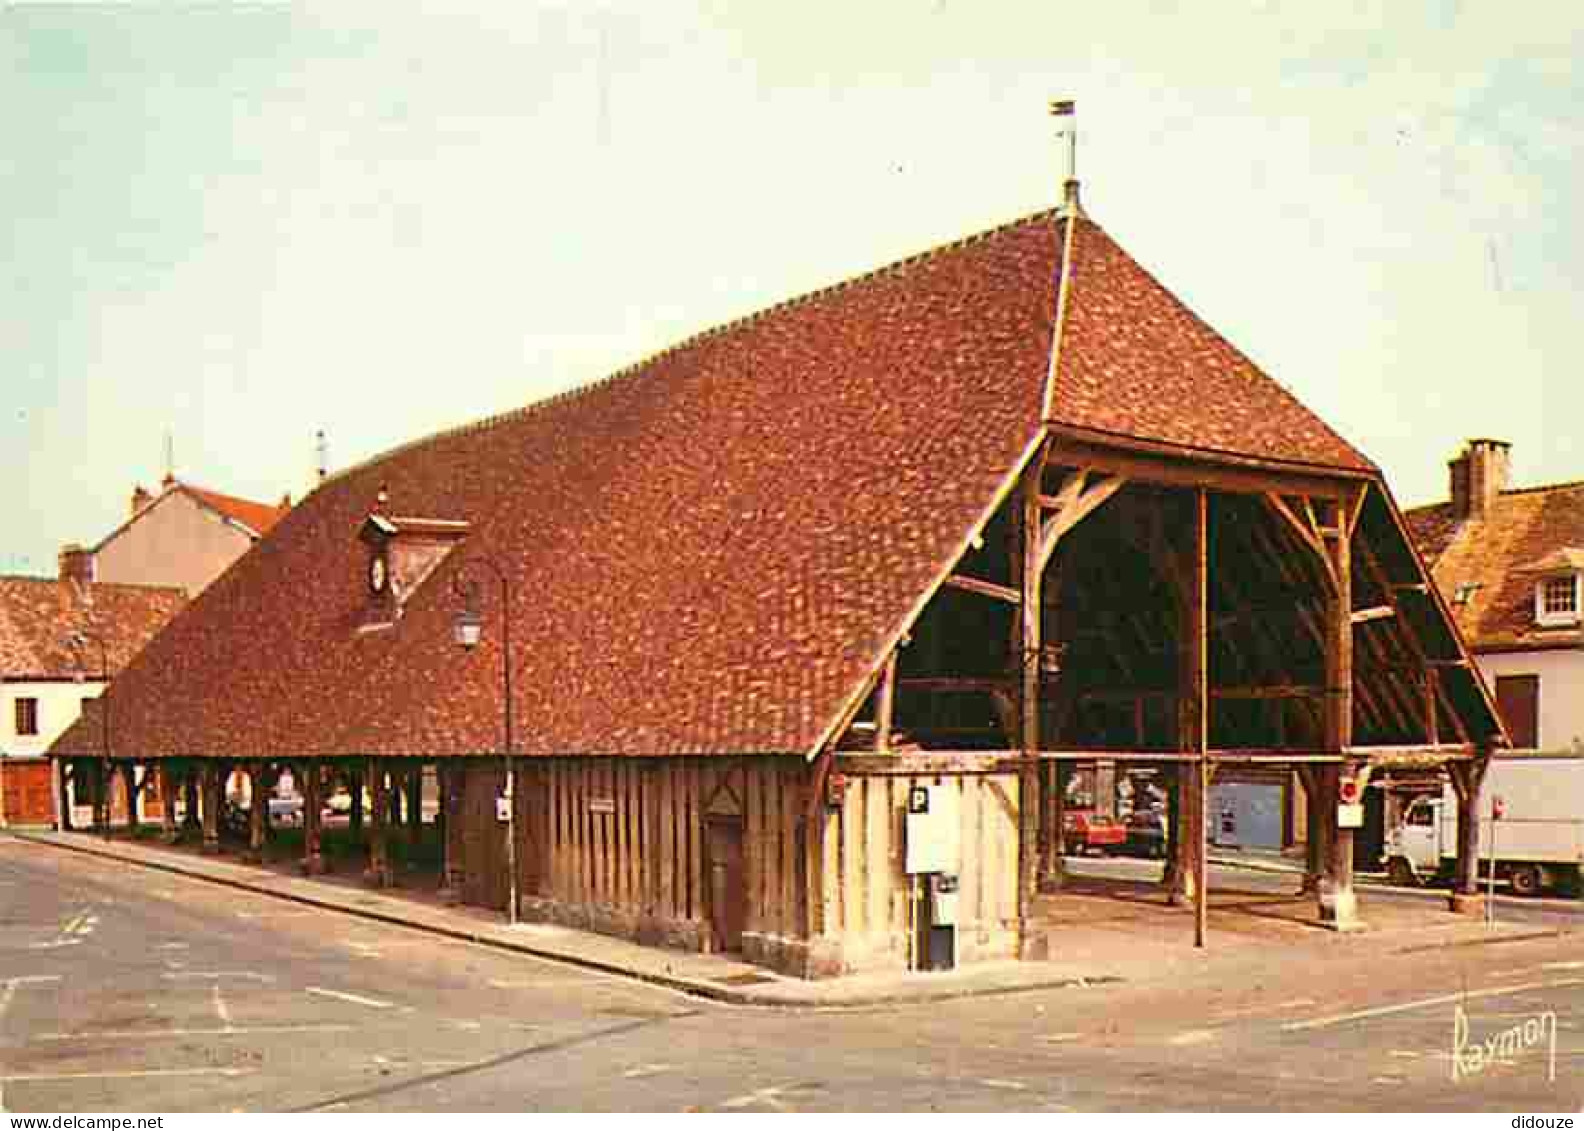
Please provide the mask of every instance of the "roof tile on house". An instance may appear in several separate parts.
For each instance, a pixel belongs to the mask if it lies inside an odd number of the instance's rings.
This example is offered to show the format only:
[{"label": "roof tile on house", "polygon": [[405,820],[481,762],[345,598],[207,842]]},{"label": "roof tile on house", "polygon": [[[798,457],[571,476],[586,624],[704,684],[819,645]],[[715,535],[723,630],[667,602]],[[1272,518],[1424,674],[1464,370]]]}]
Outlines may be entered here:
[{"label": "roof tile on house", "polygon": [[186,596],[177,588],[95,583],[88,586],[49,578],[0,576],[0,677],[66,679],[81,675],[96,679],[101,673],[101,656],[97,644],[78,650],[68,642],[75,633],[101,638],[112,674],[121,670],[183,606]]},{"label": "roof tile on house", "polygon": [[[1549,567],[1548,560],[1567,548],[1584,546],[1584,482],[1501,491],[1485,518],[1458,520],[1450,502],[1411,509],[1405,517],[1470,646],[1476,651],[1569,646],[1584,644],[1584,634],[1577,629],[1540,628],[1535,622],[1534,587]],[[1472,586],[1472,596],[1461,604],[1455,599],[1459,588]]]},{"label": "roof tile on house", "polygon": [[[497,564],[509,582],[516,750],[536,754],[806,753],[829,730],[930,587],[944,576],[1038,435],[1051,351],[1065,222],[1046,212],[707,332],[592,387],[396,449],[326,481],[180,616],[110,691],[123,747],[153,755],[216,754],[238,757],[461,754],[501,750],[501,592],[481,565],[485,640],[470,653],[451,642],[458,572],[469,562]],[[1354,471],[1371,466],[1159,287],[1089,220],[1077,221],[1073,309],[1058,377],[1056,418],[1166,442]],[[469,523],[467,536],[405,601],[395,624],[369,631],[365,547],[357,536],[384,488],[390,512]],[[58,753],[91,750],[94,734],[76,726],[55,745]]]},{"label": "roof tile on house", "polygon": [[210,508],[243,525],[259,536],[266,534],[289,510],[289,506],[264,503],[229,495],[188,484],[178,482],[176,486]]}]

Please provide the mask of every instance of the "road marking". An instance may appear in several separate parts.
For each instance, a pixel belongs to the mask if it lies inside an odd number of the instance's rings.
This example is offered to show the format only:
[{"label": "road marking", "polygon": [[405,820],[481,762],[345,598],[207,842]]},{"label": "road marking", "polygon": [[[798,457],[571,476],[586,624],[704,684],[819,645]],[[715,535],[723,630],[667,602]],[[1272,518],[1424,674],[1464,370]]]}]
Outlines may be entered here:
[{"label": "road marking", "polygon": [[1542,969],[1553,970],[1569,970],[1584,969],[1584,961],[1560,961],[1542,964]]},{"label": "road marking", "polygon": [[1416,1059],[1420,1057],[1421,1053],[1411,1050],[1391,1050],[1389,1054],[1391,1057],[1405,1059]]},{"label": "road marking", "polygon": [[228,1029],[232,1027],[232,1018],[228,1008],[222,996],[220,983],[217,979],[212,986],[212,997],[217,1016],[223,1025]]},{"label": "road marking", "polygon": [[1027,1090],[1027,1084],[1017,1081],[993,1078],[985,1078],[980,1080],[981,1084],[987,1087],[1004,1090]]},{"label": "road marking", "polygon": [[1175,1035],[1169,1039],[1169,1043],[1176,1046],[1204,1043],[1213,1039],[1215,1035],[1214,1031],[1203,1029],[1189,1030]]},{"label": "road marking", "polygon": [[1048,1035],[1038,1038],[1044,1043],[1064,1043],[1080,1039],[1083,1034],[1076,1032],[1066,1032]]},{"label": "road marking", "polygon": [[306,992],[314,995],[341,1000],[377,1009],[386,1009],[395,1007],[393,1003],[342,992],[316,987],[306,987]]},{"label": "road marking", "polygon": [[731,1098],[722,1102],[720,1108],[737,1110],[763,1103],[783,1112],[788,1110],[778,1099],[781,1094],[793,1088],[794,1085],[786,1084],[763,1088]]},{"label": "road marking", "polygon": [[165,980],[201,979],[224,980],[252,980],[260,982],[271,982],[275,980],[274,976],[261,974],[255,972],[235,971],[202,972],[198,971],[181,971],[161,975]]},{"label": "road marking", "polygon": [[1346,1014],[1283,1024],[1283,1031],[1295,1032],[1322,1028],[1357,1020],[1362,1020],[1405,1012],[1436,1005],[1525,992],[1534,990],[1560,988],[1584,984],[1584,979],[1575,978],[1546,982],[1534,982],[1447,994],[1389,1006],[1382,1006]]},{"label": "road marking", "polygon": [[506,980],[491,979],[486,983],[493,988],[506,989],[535,988],[565,986],[582,980],[578,978],[560,977],[547,977],[549,978]]},{"label": "road marking", "polygon": [[77,1040],[168,1038],[202,1036],[273,1035],[299,1033],[341,1033],[355,1031],[355,1026],[339,1024],[303,1025],[212,1028],[189,1028],[154,1030],[59,1032],[36,1035],[33,1040],[55,1042]]},{"label": "road marking", "polygon": [[158,949],[167,950],[183,950],[190,949],[190,944],[183,942],[173,942],[164,943],[159,945]]},{"label": "road marking", "polygon": [[158,1077],[212,1076],[235,1077],[255,1074],[258,1070],[253,1068],[227,1068],[156,1069],[113,1072],[93,1072],[46,1074],[20,1074],[0,1077],[0,1082],[8,1083],[100,1079],[128,1079]]},{"label": "road marking", "polygon": [[18,985],[57,982],[61,980],[61,975],[31,975],[8,978],[0,982],[3,987],[0,991],[0,1018],[3,1018],[14,998]]},{"label": "road marking", "polygon": [[673,1070],[673,1065],[662,1063],[637,1065],[623,1072],[623,1077],[629,1079],[641,1079]]}]

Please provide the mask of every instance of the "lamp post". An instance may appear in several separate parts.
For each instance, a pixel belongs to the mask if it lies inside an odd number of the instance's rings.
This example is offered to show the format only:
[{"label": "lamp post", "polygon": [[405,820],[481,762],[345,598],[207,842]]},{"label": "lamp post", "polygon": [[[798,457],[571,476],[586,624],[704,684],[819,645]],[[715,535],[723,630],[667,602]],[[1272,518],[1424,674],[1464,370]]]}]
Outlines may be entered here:
[{"label": "lamp post", "polygon": [[467,579],[468,570],[475,565],[485,567],[494,574],[500,585],[500,615],[502,627],[501,674],[503,693],[503,749],[506,765],[507,831],[507,863],[509,875],[508,922],[514,926],[519,920],[519,885],[516,855],[516,768],[513,752],[513,711],[511,669],[511,593],[509,581],[503,569],[493,560],[486,558],[472,558],[462,564],[453,580],[454,590],[464,603],[454,620],[455,642],[466,651],[477,647],[483,635],[483,618],[479,610],[479,582]]},{"label": "lamp post", "polygon": [[112,775],[111,758],[109,705],[106,697],[110,680],[107,646],[102,638],[78,630],[68,640],[69,645],[80,652],[86,644],[95,644],[99,650],[102,687],[99,695],[101,722],[102,760],[102,773],[99,791],[99,807],[102,813],[102,833],[106,840],[110,839],[110,803],[109,792]]}]

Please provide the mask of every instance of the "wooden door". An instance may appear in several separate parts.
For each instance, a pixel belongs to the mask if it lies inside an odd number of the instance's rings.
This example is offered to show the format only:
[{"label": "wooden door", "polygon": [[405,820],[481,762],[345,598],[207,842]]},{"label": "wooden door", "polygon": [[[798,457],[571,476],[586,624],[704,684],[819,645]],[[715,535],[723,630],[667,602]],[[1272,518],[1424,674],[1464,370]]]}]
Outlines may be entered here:
[{"label": "wooden door", "polygon": [[1539,676],[1530,675],[1497,676],[1495,689],[1498,709],[1515,749],[1535,749],[1538,745],[1538,716]]},{"label": "wooden door", "polygon": [[746,894],[743,840],[743,824],[740,818],[711,817],[706,823],[709,885],[709,915],[712,939],[712,949],[718,952],[737,952],[741,950],[742,936],[746,918]]},{"label": "wooden door", "polygon": [[462,895],[463,903],[506,911],[509,888],[506,863],[505,836],[506,824],[499,819],[496,802],[504,782],[503,775],[497,768],[469,765],[463,772],[464,783],[464,875]]}]

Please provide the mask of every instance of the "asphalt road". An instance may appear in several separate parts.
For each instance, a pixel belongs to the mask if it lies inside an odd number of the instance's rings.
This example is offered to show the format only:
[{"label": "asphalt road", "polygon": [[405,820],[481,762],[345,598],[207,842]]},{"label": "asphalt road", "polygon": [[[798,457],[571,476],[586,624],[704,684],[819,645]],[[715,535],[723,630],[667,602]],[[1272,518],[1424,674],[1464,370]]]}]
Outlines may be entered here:
[{"label": "asphalt road", "polygon": [[[955,1110],[1280,1109],[1577,1111],[1584,1096],[1584,968],[1576,936],[1548,936],[1484,946],[1405,946],[1381,937],[1316,935],[1313,942],[1206,958],[1175,950],[1158,977],[1131,983],[835,1013],[734,1008],[689,999],[652,987],[0,837],[0,1106],[17,1111],[334,1110]],[[1548,1080],[1549,1042],[1500,1041],[1502,1031],[1555,1015],[1556,1081]],[[1458,1008],[1464,1012],[1462,1079],[1451,1081]],[[1497,1060],[1471,1069],[1471,1051],[1490,1038]]]}]

